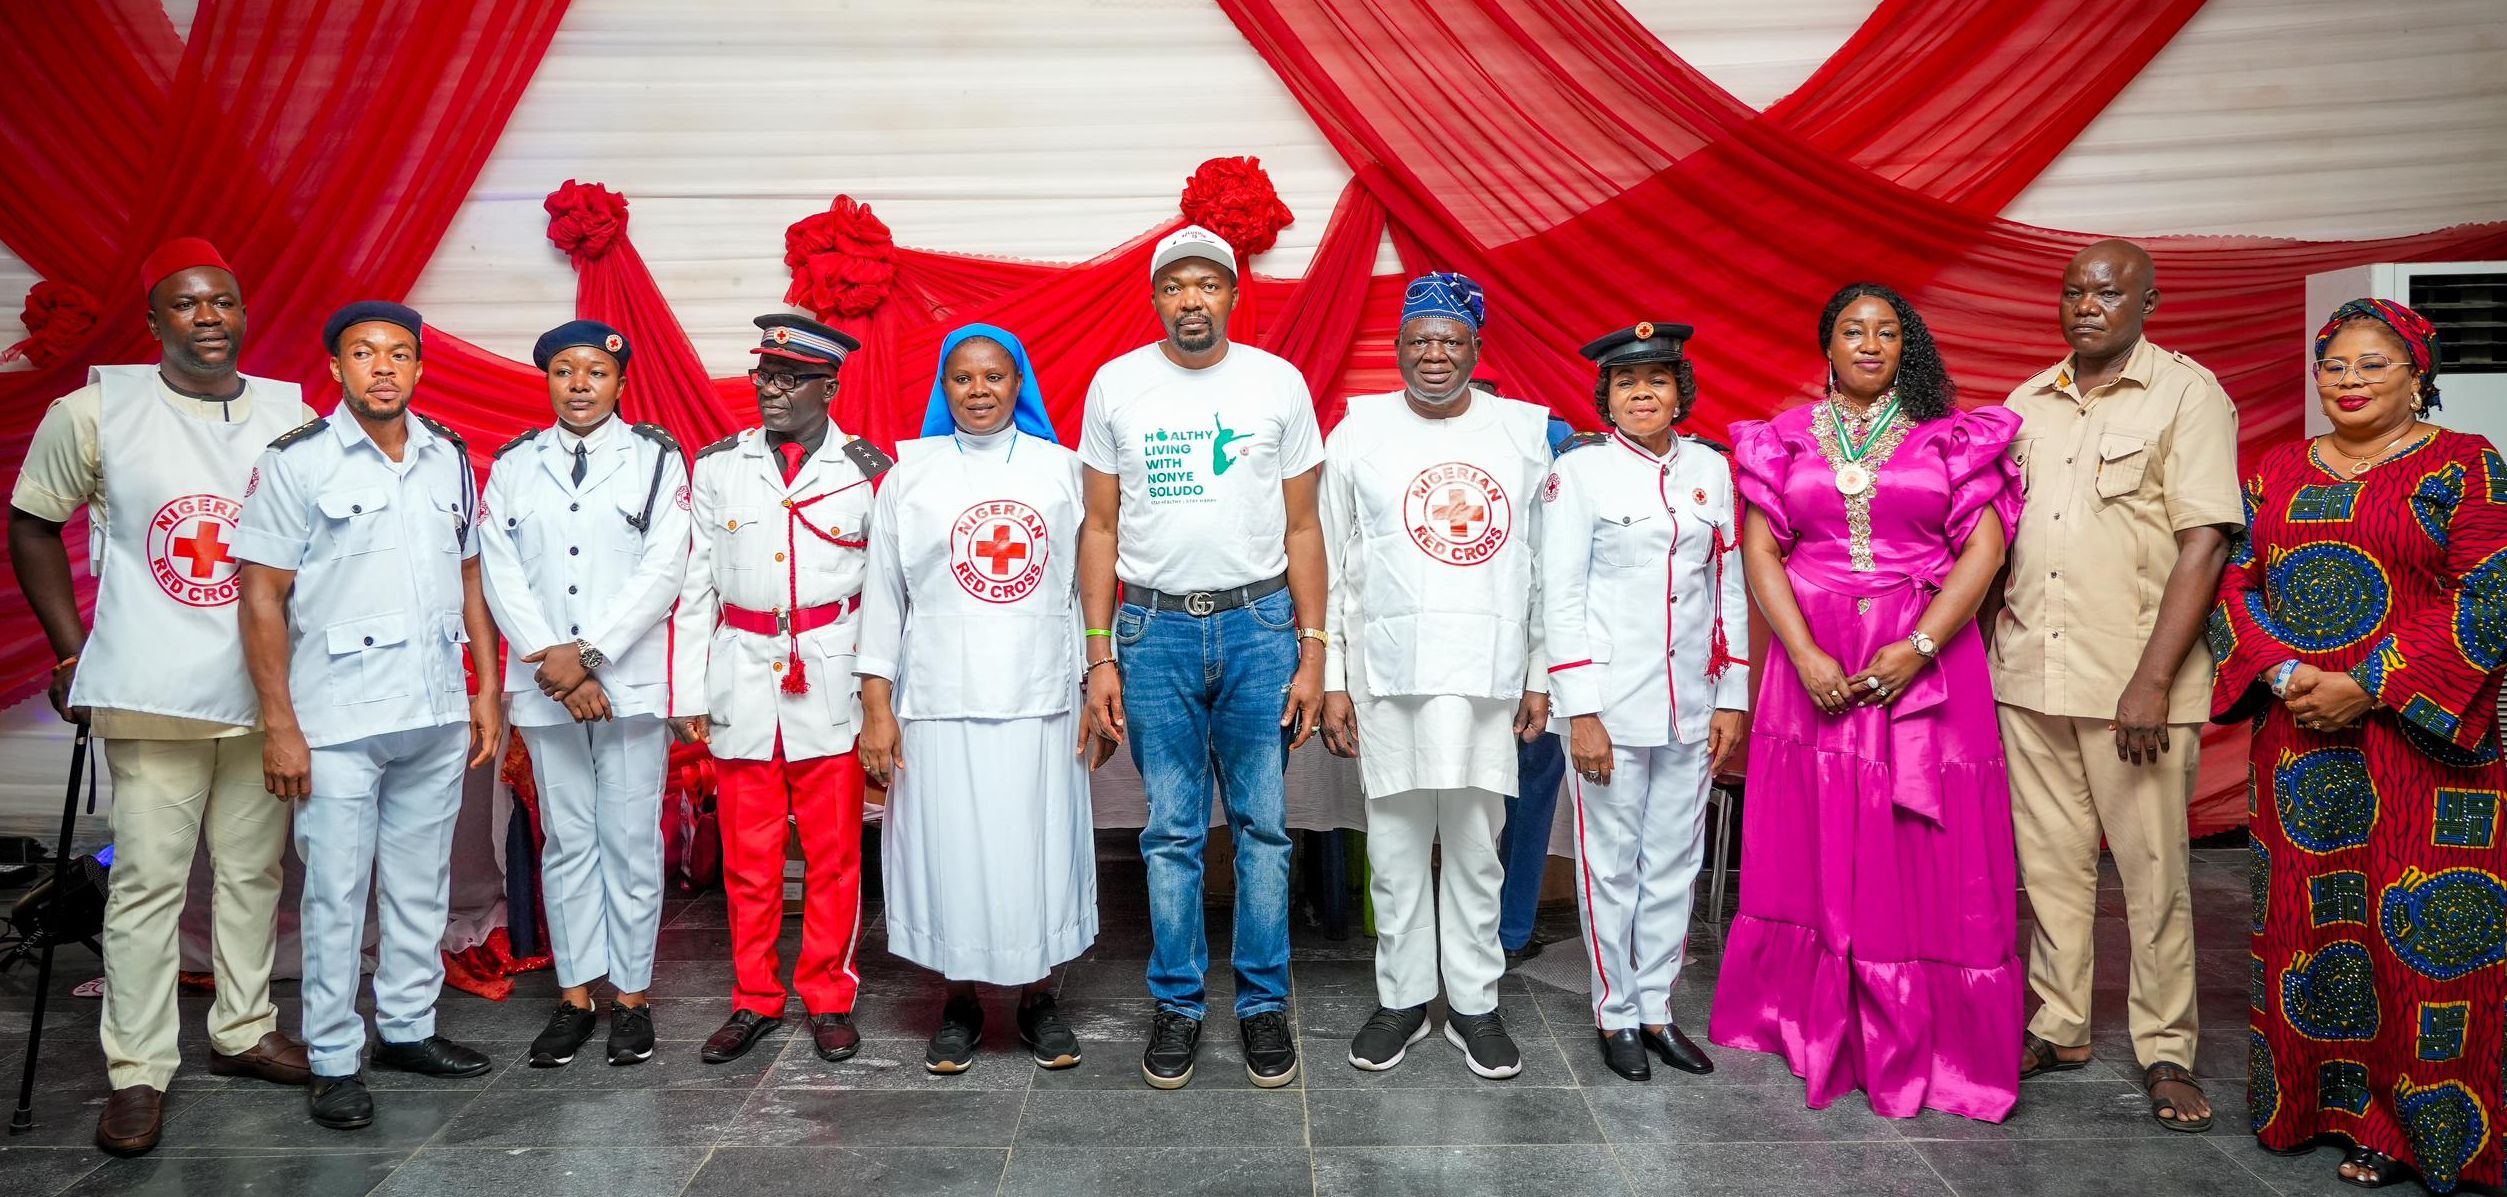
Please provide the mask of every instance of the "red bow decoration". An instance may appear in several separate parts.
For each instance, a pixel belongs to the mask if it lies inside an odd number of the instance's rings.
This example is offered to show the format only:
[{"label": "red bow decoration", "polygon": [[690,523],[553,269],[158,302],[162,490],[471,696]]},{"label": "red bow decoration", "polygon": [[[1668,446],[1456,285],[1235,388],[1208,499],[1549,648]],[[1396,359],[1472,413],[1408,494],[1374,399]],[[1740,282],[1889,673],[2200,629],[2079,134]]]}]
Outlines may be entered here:
[{"label": "red bow decoration", "polygon": [[571,179],[547,195],[543,206],[549,215],[548,238],[578,264],[603,258],[626,229],[628,204],[624,196],[597,183],[583,184]]},{"label": "red bow decoration", "polygon": [[1206,160],[1187,181],[1181,196],[1180,211],[1185,218],[1220,235],[1236,253],[1239,266],[1275,246],[1280,230],[1294,222],[1293,213],[1280,199],[1272,180],[1254,156]]},{"label": "red bow decoration", "polygon": [[21,321],[30,335],[0,353],[0,364],[26,357],[38,367],[48,367],[65,357],[83,342],[96,325],[100,305],[90,293],[74,284],[49,280],[37,281],[27,294]]},{"label": "red bow decoration", "polygon": [[812,215],[787,227],[785,261],[793,276],[784,301],[806,308],[823,321],[867,317],[887,299],[896,276],[892,233],[868,206],[845,195],[837,195],[826,212]]}]

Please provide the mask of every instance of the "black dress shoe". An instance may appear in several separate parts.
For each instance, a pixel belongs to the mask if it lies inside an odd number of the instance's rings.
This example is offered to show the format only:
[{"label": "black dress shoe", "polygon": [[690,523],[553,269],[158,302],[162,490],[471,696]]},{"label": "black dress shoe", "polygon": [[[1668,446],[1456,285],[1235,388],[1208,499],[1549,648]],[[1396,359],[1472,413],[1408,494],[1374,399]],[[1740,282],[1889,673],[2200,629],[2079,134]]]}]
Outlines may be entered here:
[{"label": "black dress shoe", "polygon": [[859,1051],[861,1036],[853,1024],[849,1013],[813,1013],[808,1018],[809,1026],[816,1052],[822,1060],[833,1063],[850,1059]]},{"label": "black dress shoe", "polygon": [[596,1012],[590,1007],[575,1007],[561,999],[547,1025],[530,1046],[529,1065],[534,1068],[555,1068],[568,1064],[591,1035],[597,1020]]},{"label": "black dress shoe", "polygon": [[701,1059],[707,1064],[720,1064],[736,1060],[748,1052],[760,1038],[781,1024],[780,1017],[769,1017],[747,1010],[737,1010],[701,1047]]},{"label": "black dress shoe", "polygon": [[309,1087],[309,1114],[314,1122],[327,1128],[345,1130],[368,1127],[373,1119],[373,1103],[360,1074],[342,1077],[314,1076]]},{"label": "black dress shoe", "polygon": [[643,1062],[652,1056],[655,1046],[654,1031],[650,1007],[645,1005],[631,1006],[613,1002],[610,1015],[611,1023],[606,1047],[608,1062],[614,1066],[626,1066]]},{"label": "black dress shoe", "polygon": [[1711,1059],[1674,1025],[1666,1025],[1666,1034],[1658,1035],[1650,1030],[1640,1030],[1641,1042],[1667,1065],[1683,1072],[1700,1075],[1710,1074],[1715,1070]]},{"label": "black dress shoe", "polygon": [[1504,954],[1504,968],[1506,972],[1513,972],[1524,963],[1541,955],[1544,946],[1540,940],[1530,940],[1522,948],[1506,950]]},{"label": "black dress shoe", "polygon": [[378,1066],[442,1078],[455,1078],[481,1075],[491,1070],[492,1062],[488,1056],[440,1036],[431,1036],[423,1040],[407,1043],[381,1042],[374,1051],[372,1062]]},{"label": "black dress shoe", "polygon": [[1607,1067],[1622,1078],[1639,1082],[1650,1081],[1651,1071],[1637,1029],[1630,1028],[1614,1031],[1599,1031],[1601,1053]]}]

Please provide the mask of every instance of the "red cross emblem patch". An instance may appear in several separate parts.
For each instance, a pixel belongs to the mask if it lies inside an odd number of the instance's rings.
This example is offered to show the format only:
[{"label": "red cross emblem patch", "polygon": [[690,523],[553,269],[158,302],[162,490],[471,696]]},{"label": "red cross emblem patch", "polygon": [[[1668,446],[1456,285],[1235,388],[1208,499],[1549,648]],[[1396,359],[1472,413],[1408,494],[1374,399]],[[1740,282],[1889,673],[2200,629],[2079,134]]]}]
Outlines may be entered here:
[{"label": "red cross emblem patch", "polygon": [[998,604],[1015,603],[1031,594],[1043,580],[1049,558],[1048,528],[1042,515],[1026,503],[1006,499],[985,501],[972,505],[953,522],[951,529],[951,573],[965,591],[981,601]]},{"label": "red cross emblem patch", "polygon": [[241,561],[234,554],[242,512],[241,503],[216,494],[197,494],[179,497],[163,505],[149,522],[147,549],[152,575],[168,597],[189,606],[206,608],[229,605],[236,601]]},{"label": "red cross emblem patch", "polygon": [[1511,504],[1501,485],[1489,473],[1467,462],[1450,462],[1428,467],[1404,491],[1404,512],[1408,537],[1418,548],[1440,562],[1461,566],[1477,565],[1490,559],[1504,546],[1511,532]]},{"label": "red cross emblem patch", "polygon": [[623,340],[620,335],[613,333],[606,336],[604,343],[604,348],[613,354],[619,351],[623,346]]}]

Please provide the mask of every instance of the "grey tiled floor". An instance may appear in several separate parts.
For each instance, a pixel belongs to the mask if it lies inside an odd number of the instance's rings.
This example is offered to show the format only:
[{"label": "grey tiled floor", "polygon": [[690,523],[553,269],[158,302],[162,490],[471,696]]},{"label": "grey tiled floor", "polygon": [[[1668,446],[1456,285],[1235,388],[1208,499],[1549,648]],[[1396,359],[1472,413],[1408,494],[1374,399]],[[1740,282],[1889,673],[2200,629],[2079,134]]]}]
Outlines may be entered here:
[{"label": "grey tiled floor", "polygon": [[[1501,1003],[1529,1061],[1523,1075],[1505,1083],[1475,1079],[1441,1038],[1428,1039],[1393,1073],[1360,1073],[1345,1064],[1346,1037],[1372,1007],[1368,941],[1298,931],[1293,1011],[1305,1054],[1301,1084],[1267,1092],[1250,1087],[1225,1013],[1210,1020],[1200,1072],[1184,1092],[1153,1093],[1138,1082],[1146,928],[1138,863],[1111,837],[1103,857],[1104,928],[1095,951],[1064,974],[1061,1004],[1087,1043],[1082,1067],[1042,1074],[1013,1049],[1006,1006],[995,1001],[987,1052],[970,1074],[944,1080],[921,1072],[921,1041],[936,1014],[936,984],[886,953],[874,919],[864,954],[863,1053],[843,1065],[824,1064],[789,1030],[733,1066],[702,1066],[694,1045],[726,1012],[719,897],[672,902],[655,993],[663,1049],[650,1064],[614,1070],[590,1054],[562,1071],[522,1066],[554,993],[548,973],[521,978],[516,999],[502,1005],[447,991],[441,1029],[494,1053],[499,1068],[487,1078],[448,1083],[377,1072],[377,1124],[347,1135],[308,1124],[300,1092],[205,1074],[200,995],[184,995],[186,1068],[170,1098],[165,1146],[144,1160],[109,1160],[87,1145],[104,1087],[94,1002],[56,998],[34,1134],[0,1140],[0,1193],[28,1197],[57,1193],[601,1195],[876,1193],[1572,1194],[1747,1193],[2090,1195],[2336,1193],[2331,1149],[2295,1161],[2265,1155],[2242,1133],[2243,852],[2200,852],[2195,870],[2206,1028],[2200,1064],[2222,1117],[2211,1135],[2169,1134],[2146,1117],[2123,1024],[2123,927],[2113,900],[2100,927],[2099,1067],[2027,1083],[2018,1112],[2000,1127],[1939,1115],[1891,1122],[1851,1097],[1822,1112],[1803,1108],[1799,1083],[1774,1059],[1716,1048],[1717,1074],[1695,1079],[1661,1069],[1651,1085],[1626,1084],[1599,1067],[1573,962],[1573,910],[1546,911],[1540,937],[1569,941],[1504,984]],[[0,1073],[14,1086],[33,979],[27,969],[0,979]],[[1699,1030],[1720,959],[1713,930],[1701,923],[1676,1009]],[[94,975],[92,956],[64,953],[60,989]],[[1225,960],[1225,909],[1213,908],[1214,957]],[[1229,987],[1223,962],[1213,980],[1213,1004],[1224,1012]],[[282,986],[282,1026],[295,1028],[294,987]]]}]

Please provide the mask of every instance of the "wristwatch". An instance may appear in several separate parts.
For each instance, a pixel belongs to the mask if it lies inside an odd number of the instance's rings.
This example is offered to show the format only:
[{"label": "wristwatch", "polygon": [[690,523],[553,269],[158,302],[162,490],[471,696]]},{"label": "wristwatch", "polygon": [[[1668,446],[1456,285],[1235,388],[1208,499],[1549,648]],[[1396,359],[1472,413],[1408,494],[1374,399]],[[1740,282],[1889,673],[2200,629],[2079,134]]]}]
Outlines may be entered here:
[{"label": "wristwatch", "polygon": [[596,647],[587,641],[579,639],[574,642],[579,652],[580,663],[586,671],[595,671],[609,663],[605,655]]},{"label": "wristwatch", "polygon": [[1928,660],[1935,659],[1938,653],[1938,647],[1934,639],[1920,629],[1907,636],[1907,641],[1920,655]]}]

